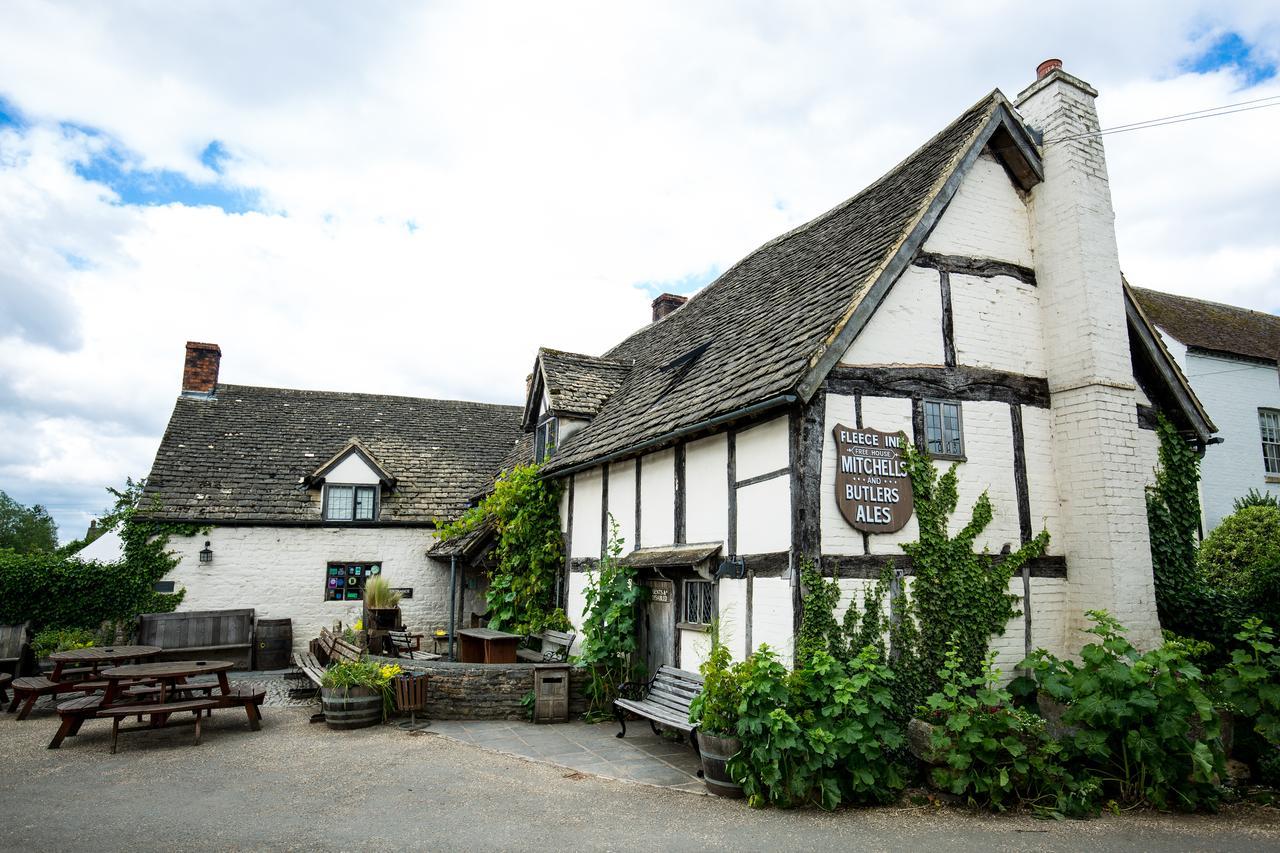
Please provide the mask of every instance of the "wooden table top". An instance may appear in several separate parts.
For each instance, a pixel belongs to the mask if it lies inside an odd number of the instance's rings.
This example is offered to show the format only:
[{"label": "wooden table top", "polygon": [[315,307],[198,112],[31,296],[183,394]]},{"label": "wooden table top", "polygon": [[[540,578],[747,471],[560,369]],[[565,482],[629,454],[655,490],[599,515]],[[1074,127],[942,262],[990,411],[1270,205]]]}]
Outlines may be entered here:
[{"label": "wooden table top", "polygon": [[166,661],[119,666],[102,670],[100,675],[112,679],[135,678],[156,678],[161,679],[183,677],[211,673],[225,672],[233,668],[234,662],[230,661],[208,660],[206,661]]},{"label": "wooden table top", "polygon": [[56,652],[49,655],[49,659],[56,663],[94,663],[127,660],[154,656],[161,651],[160,647],[140,645],[119,645],[115,646],[93,647]]},{"label": "wooden table top", "polygon": [[486,628],[468,628],[466,629],[458,629],[456,633],[461,636],[466,636],[482,640],[515,639],[522,639],[521,635],[504,632]]}]

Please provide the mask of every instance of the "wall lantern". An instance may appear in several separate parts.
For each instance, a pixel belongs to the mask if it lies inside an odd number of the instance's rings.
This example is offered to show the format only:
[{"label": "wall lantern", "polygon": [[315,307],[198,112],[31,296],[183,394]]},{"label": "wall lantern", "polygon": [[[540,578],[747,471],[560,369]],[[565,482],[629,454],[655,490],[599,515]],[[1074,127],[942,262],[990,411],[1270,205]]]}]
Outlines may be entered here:
[{"label": "wall lantern", "polygon": [[199,559],[200,563],[211,563],[213,558],[213,553],[210,546],[210,542],[206,541],[205,546],[199,553]]}]

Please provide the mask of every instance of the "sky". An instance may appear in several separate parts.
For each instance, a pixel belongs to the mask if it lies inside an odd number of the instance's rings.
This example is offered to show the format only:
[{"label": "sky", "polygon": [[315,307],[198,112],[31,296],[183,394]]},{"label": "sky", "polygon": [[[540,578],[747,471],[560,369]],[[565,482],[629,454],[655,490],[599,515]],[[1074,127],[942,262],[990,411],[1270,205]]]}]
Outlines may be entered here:
[{"label": "sky", "polygon": [[[0,434],[0,491],[49,508],[67,542],[110,502],[105,488],[147,474],[179,389],[186,340],[219,343],[222,382],[518,403],[539,345],[597,354],[648,320],[653,295],[694,292],[755,247],[853,195],[995,87],[1014,98],[1049,56],[1097,88],[1104,128],[1280,94],[1280,3],[1268,2],[1051,3],[711,2],[580,3],[30,2],[6,2],[0,32]],[[1279,107],[1105,137],[1122,263],[1134,284],[1280,312]]]}]

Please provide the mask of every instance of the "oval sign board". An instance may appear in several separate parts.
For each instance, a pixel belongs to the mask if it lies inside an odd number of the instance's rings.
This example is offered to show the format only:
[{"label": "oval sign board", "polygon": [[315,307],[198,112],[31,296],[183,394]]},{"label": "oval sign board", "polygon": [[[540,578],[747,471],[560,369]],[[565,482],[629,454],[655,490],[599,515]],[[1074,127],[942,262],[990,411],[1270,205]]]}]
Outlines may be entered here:
[{"label": "oval sign board", "polygon": [[906,439],[901,432],[889,433],[869,428],[857,429],[838,424],[833,429],[836,442],[837,462],[835,482],[837,503],[843,516],[856,529],[870,533],[889,533],[903,528],[914,512],[913,490],[907,471],[901,444]]}]

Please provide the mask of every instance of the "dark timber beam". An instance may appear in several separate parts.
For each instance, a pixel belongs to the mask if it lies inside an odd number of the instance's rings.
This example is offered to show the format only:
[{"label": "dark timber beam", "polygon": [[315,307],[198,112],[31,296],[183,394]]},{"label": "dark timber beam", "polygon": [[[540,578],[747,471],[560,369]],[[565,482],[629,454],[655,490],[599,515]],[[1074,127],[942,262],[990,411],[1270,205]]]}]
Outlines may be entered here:
[{"label": "dark timber beam", "polygon": [[828,375],[825,385],[827,392],[836,394],[915,398],[939,398],[963,401],[989,401],[1048,408],[1051,399],[1047,379],[983,368],[960,366],[954,368],[922,366],[884,367],[864,367],[837,365]]},{"label": "dark timber beam", "polygon": [[790,420],[790,456],[793,473],[791,485],[791,550],[794,573],[792,577],[793,632],[799,629],[802,606],[802,597],[799,570],[803,561],[807,559],[818,565],[821,558],[821,501],[820,497],[825,418],[826,393],[820,388],[807,403],[793,408]]},{"label": "dark timber beam", "polygon": [[1020,265],[993,259],[931,253],[921,251],[913,261],[914,265],[938,270],[943,273],[968,275],[977,277],[988,278],[999,276],[1007,276],[1034,287],[1037,283],[1034,270]]}]

